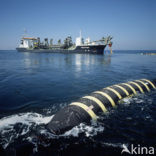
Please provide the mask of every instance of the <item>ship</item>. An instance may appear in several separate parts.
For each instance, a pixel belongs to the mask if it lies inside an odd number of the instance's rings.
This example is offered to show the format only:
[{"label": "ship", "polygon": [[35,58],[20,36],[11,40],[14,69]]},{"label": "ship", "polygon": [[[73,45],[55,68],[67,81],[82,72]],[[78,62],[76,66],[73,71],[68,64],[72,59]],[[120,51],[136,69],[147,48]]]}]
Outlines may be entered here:
[{"label": "ship", "polygon": [[108,45],[110,48],[111,54],[112,52],[112,48],[111,50],[112,44],[112,38],[111,36],[105,37],[103,37],[99,40],[91,41],[89,37],[84,40],[82,36],[80,31],[80,36],[76,38],[75,44],[72,40],[72,37],[70,36],[66,37],[63,43],[61,43],[61,39],[58,40],[57,44],[53,44],[53,39],[50,39],[50,42],[48,42],[48,38],[45,38],[43,42],[41,42],[39,37],[22,37],[19,47],[16,48],[17,51],[22,52],[43,52],[62,53],[86,53],[99,54],[103,54],[106,47]]}]

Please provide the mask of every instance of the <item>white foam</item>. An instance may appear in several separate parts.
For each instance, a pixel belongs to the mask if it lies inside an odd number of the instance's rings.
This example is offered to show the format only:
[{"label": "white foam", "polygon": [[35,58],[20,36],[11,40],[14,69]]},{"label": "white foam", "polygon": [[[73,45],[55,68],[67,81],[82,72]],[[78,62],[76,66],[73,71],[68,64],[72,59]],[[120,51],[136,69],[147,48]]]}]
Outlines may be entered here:
[{"label": "white foam", "polygon": [[121,102],[128,106],[129,104],[130,106],[131,102],[134,102],[139,104],[144,102],[146,99],[146,95],[138,93],[137,96],[127,97],[121,100]]},{"label": "white foam", "polygon": [[130,104],[130,100],[132,100],[128,97],[126,98],[125,98],[121,101],[125,102],[123,103],[129,105]]},{"label": "white foam", "polygon": [[[46,124],[54,117],[52,116],[46,116],[40,115],[42,114],[27,112],[29,113],[22,113],[5,117],[1,119],[0,120],[0,135],[1,135],[3,139],[2,140],[2,145],[4,149],[12,142],[17,138],[26,134],[30,131],[31,126],[34,125]],[[18,133],[14,127],[14,126],[19,123],[21,124],[21,129]]]},{"label": "white foam", "polygon": [[88,137],[92,136],[97,135],[98,132],[102,132],[104,129],[104,127],[100,125],[99,124],[96,128],[93,124],[90,126],[86,125],[82,123],[78,126],[76,126],[70,130],[66,132],[65,133],[63,136],[71,136],[78,137],[80,133],[85,133],[85,136]]},{"label": "white foam", "polygon": [[23,113],[10,116],[2,118],[1,120],[0,118],[0,131],[4,130],[6,128],[12,128],[15,124],[20,123],[25,124],[30,126],[31,125],[34,123],[38,125],[41,124],[46,124],[51,120],[53,116],[49,116],[47,117],[37,113],[33,113],[27,112],[29,113]]},{"label": "white foam", "polygon": [[[120,143],[107,143],[103,142],[105,143],[101,143],[105,146],[118,147],[122,148],[122,145],[124,144]],[[125,145],[127,145],[128,146],[127,142]]]}]

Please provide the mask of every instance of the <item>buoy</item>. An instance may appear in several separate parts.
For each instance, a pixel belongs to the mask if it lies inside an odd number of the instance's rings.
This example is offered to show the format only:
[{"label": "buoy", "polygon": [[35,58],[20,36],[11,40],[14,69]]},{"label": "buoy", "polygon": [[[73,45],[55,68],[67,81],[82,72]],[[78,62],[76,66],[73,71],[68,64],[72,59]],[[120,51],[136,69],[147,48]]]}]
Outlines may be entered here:
[{"label": "buoy", "polygon": [[110,86],[110,87],[103,88],[102,90],[93,92],[89,95],[85,96],[81,98],[75,102],[73,102],[64,108],[59,111],[59,112],[55,114],[51,121],[46,125],[47,129],[52,133],[57,135],[62,134],[67,131],[80,124],[81,123],[87,123],[91,121],[92,120],[97,120],[99,111],[104,113],[108,112],[108,108],[115,107],[116,107],[120,100],[126,97],[130,96],[135,95],[139,92],[141,93],[148,92],[153,89],[156,89],[156,80],[141,79],[141,80],[130,81],[126,83],[122,83]]}]

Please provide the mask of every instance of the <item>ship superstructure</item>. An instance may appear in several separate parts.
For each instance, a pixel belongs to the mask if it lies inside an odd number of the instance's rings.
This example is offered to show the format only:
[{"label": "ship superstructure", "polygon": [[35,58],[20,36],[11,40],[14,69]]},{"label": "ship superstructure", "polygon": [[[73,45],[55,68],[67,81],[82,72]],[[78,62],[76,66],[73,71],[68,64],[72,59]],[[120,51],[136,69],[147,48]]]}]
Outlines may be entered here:
[{"label": "ship superstructure", "polygon": [[112,45],[112,41],[111,43],[112,38],[113,37],[109,36],[105,38],[103,37],[102,39],[94,41],[91,41],[89,37],[84,40],[80,31],[80,36],[76,38],[76,40],[74,44],[71,36],[66,37],[63,43],[62,43],[60,38],[57,43],[58,44],[54,44],[52,39],[51,38],[49,43],[48,38],[45,38],[43,42],[41,42],[39,36],[38,38],[32,37],[23,37],[21,40],[20,46],[17,48],[16,49],[21,52],[54,52],[73,53],[90,53],[103,54],[104,50],[107,45],[109,45],[110,48]]}]

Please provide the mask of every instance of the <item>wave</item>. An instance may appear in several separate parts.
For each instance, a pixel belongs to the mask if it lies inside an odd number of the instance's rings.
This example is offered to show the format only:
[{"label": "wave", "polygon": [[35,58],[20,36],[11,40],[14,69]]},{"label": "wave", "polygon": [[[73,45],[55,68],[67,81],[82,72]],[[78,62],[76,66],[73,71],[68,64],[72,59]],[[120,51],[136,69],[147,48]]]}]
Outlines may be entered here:
[{"label": "wave", "polygon": [[[82,133],[82,135],[87,138],[95,136],[100,133],[100,134],[104,132],[105,128],[105,122],[109,124],[110,123],[106,121],[111,119],[110,115],[115,116],[117,112],[117,114],[121,123],[120,119],[125,117],[126,122],[127,121],[131,121],[134,117],[135,119],[135,110],[132,115],[131,113],[127,115],[124,113],[127,108],[125,107],[129,107],[131,111],[132,109],[133,111],[136,107],[138,109],[137,116],[138,114],[139,118],[152,121],[152,115],[151,117],[148,111],[149,111],[149,107],[153,102],[153,98],[151,98],[151,96],[141,94],[137,94],[139,95],[129,98],[125,98],[120,105],[119,111],[114,110],[114,109],[109,111],[111,112],[103,116],[102,114],[97,123],[93,122],[89,125],[82,123],[61,135],[57,136],[51,133],[49,133],[45,126],[52,119],[54,115],[47,114],[46,116],[38,113],[33,112],[21,113],[13,115],[0,119],[0,143],[3,147],[5,149],[7,148],[9,144],[14,143],[16,139],[21,138],[19,139],[26,140],[35,145],[36,149],[37,149],[38,144],[40,143],[45,146],[48,146],[50,142],[47,141],[58,139],[72,137],[80,137]],[[51,109],[45,109],[44,112],[51,112]],[[38,140],[40,136],[43,138],[43,142],[40,140]],[[134,104],[133,108],[132,104]],[[108,129],[109,125],[107,125]],[[141,112],[144,111],[144,113]]]},{"label": "wave", "polygon": [[3,148],[5,148],[16,139],[20,136],[25,135],[30,131],[31,127],[43,124],[47,124],[52,118],[54,116],[46,116],[40,115],[42,114],[27,112],[29,113],[22,113],[14,115],[13,115],[0,119],[0,144],[2,144]]}]

